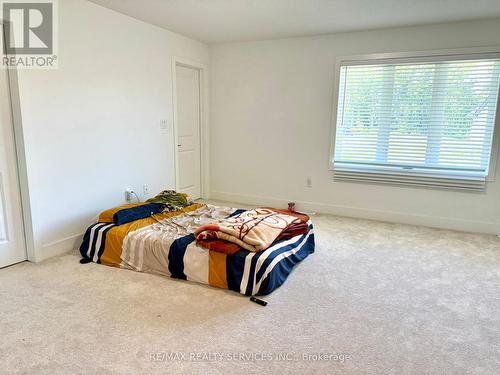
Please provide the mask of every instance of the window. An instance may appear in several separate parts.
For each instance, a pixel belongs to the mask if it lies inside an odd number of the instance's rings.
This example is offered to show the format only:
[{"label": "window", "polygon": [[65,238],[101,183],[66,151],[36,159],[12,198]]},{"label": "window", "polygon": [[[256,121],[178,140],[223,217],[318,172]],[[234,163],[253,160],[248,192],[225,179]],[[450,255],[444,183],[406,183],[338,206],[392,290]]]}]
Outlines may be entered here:
[{"label": "window", "polygon": [[499,87],[500,55],[469,56],[392,59],[342,62],[340,68],[335,144],[333,160],[334,178],[340,180],[377,182],[475,190],[484,190],[489,171]]}]

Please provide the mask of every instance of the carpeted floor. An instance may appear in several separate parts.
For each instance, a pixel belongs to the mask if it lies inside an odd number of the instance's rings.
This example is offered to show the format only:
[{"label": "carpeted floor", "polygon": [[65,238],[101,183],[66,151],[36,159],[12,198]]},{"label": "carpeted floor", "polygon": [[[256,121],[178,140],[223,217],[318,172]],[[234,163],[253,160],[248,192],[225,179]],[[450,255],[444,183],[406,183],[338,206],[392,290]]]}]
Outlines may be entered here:
[{"label": "carpeted floor", "polygon": [[500,368],[500,239],[494,236],[472,234],[320,215],[313,218],[317,243],[317,251],[296,268],[283,287],[265,298],[270,304],[264,308],[235,293],[180,281],[92,264],[80,265],[76,253],[49,260],[39,265],[24,263],[0,270],[0,374],[57,374],[244,373],[415,374],[499,374]]}]

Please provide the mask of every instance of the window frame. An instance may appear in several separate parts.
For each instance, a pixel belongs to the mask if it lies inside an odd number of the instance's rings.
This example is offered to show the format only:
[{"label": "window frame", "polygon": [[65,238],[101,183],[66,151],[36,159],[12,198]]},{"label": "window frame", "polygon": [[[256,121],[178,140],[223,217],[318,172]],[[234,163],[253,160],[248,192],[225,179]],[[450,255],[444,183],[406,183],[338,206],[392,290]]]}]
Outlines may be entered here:
[{"label": "window frame", "polygon": [[[365,65],[372,64],[397,63],[399,59],[402,62],[411,59],[417,62],[423,62],[442,61],[447,58],[454,59],[463,59],[500,58],[500,46],[493,46],[491,47],[482,47],[433,50],[410,52],[376,53],[370,54],[341,56],[336,58],[334,77],[333,103],[332,107],[330,145],[329,156],[329,171],[335,171],[334,161],[335,155],[336,134],[339,93],[340,95],[341,66],[348,64],[351,65]],[[495,117],[490,156],[488,174],[486,178],[486,183],[495,181],[500,147],[500,91],[497,100],[497,109]]]}]

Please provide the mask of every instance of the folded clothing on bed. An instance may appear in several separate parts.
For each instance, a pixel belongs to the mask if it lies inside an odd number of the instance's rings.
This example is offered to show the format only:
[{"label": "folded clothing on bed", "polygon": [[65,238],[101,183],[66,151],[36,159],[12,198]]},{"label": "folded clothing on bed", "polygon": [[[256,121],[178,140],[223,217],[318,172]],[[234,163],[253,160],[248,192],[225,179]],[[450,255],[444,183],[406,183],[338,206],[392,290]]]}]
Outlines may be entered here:
[{"label": "folded clothing on bed", "polygon": [[179,193],[173,190],[164,190],[156,196],[146,201],[148,203],[161,204],[163,207],[163,212],[171,212],[179,210],[186,207],[191,204],[189,201],[188,195],[184,193]]},{"label": "folded clothing on bed", "polygon": [[273,208],[269,208],[279,213],[296,217],[298,219],[291,223],[288,227],[283,230],[276,240],[276,241],[288,239],[296,236],[304,234],[308,232],[308,222],[311,218],[306,214],[294,211],[285,210]]},{"label": "folded clothing on bed", "polygon": [[257,208],[257,209],[246,211],[238,215],[231,217],[209,224],[201,226],[195,231],[196,238],[199,245],[211,250],[224,253],[231,255],[243,248],[252,252],[259,252],[265,250],[275,241],[290,238],[296,235],[306,233],[308,229],[307,221],[310,219],[307,215],[294,213],[288,211],[269,208]]}]

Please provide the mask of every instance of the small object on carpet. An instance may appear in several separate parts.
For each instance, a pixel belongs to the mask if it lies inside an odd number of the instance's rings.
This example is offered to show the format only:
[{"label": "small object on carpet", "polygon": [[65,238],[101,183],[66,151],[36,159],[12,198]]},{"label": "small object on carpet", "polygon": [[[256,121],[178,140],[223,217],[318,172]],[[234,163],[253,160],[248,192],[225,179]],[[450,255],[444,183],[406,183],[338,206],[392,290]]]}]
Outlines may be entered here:
[{"label": "small object on carpet", "polygon": [[250,296],[250,301],[251,301],[258,304],[262,306],[266,306],[267,304],[267,302],[265,301],[252,296],[251,298]]}]

